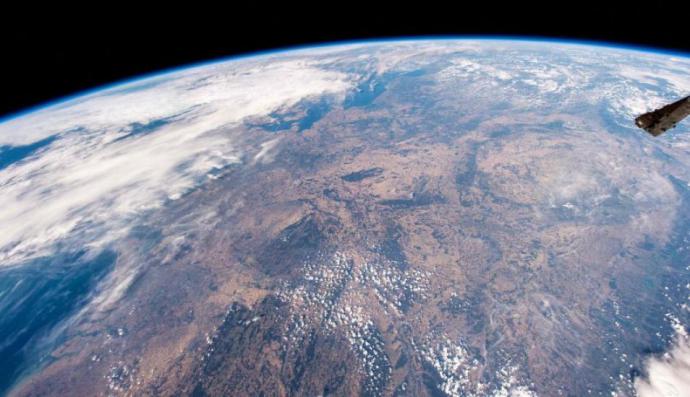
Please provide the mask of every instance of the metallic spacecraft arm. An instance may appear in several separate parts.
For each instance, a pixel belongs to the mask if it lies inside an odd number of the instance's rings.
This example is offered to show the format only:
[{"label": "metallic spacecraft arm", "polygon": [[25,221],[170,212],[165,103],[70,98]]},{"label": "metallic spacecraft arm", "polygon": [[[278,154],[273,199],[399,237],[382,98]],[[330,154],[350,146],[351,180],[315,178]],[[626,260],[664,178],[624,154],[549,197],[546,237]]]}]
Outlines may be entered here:
[{"label": "metallic spacecraft arm", "polygon": [[684,98],[653,111],[644,114],[639,116],[635,119],[635,124],[655,137],[672,128],[679,122],[690,114],[690,96]]}]

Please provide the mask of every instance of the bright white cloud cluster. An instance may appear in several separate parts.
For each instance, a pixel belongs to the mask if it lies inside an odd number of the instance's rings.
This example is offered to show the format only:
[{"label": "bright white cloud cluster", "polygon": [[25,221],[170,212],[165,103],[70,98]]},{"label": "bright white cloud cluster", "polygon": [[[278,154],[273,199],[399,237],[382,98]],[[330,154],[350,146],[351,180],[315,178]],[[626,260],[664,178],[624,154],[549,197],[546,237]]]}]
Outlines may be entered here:
[{"label": "bright white cloud cluster", "polygon": [[675,318],[671,318],[676,332],[676,342],[672,349],[660,357],[654,357],[649,360],[646,368],[648,375],[646,378],[637,378],[635,382],[635,386],[637,393],[640,397],[665,397],[669,396],[680,397],[690,397],[690,338],[681,324]]},{"label": "bright white cloud cluster", "polygon": [[[227,128],[247,117],[265,115],[278,108],[292,105],[309,96],[343,94],[350,85],[346,74],[326,70],[313,63],[298,58],[288,59],[255,58],[251,60],[221,63],[132,83],[29,114],[0,124],[0,145],[25,145],[50,136],[60,136],[48,148],[34,156],[0,170],[0,263],[5,264],[44,253],[44,249],[75,230],[87,231],[93,239],[84,243],[109,240],[125,232],[132,216],[159,205],[168,198],[174,199],[193,186],[210,171],[241,160],[241,148],[235,147]],[[153,132],[126,137],[137,122],[140,128],[165,119]]]}]

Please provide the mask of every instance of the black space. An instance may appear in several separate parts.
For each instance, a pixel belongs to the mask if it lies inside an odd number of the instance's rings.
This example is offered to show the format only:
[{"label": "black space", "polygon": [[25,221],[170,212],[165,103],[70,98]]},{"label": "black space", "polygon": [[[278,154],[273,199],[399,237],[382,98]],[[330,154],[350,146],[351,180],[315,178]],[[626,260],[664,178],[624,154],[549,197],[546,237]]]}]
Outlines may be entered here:
[{"label": "black space", "polygon": [[102,10],[91,16],[76,15],[38,18],[7,14],[0,18],[0,90],[0,118],[58,98],[134,76],[205,60],[276,48],[336,41],[407,36],[462,35],[503,35],[592,40],[653,47],[690,53],[689,14],[672,3],[650,2],[639,7],[619,5],[568,3],[529,7],[516,5],[506,8],[498,2],[464,9],[459,2],[452,8],[434,8],[434,12],[422,10],[423,4],[401,3],[382,6],[329,3],[330,10],[318,8],[295,10],[290,5],[271,10],[273,6],[267,3],[232,11],[223,10],[200,12],[184,10],[173,16],[153,13],[144,15],[133,10],[122,12]]}]

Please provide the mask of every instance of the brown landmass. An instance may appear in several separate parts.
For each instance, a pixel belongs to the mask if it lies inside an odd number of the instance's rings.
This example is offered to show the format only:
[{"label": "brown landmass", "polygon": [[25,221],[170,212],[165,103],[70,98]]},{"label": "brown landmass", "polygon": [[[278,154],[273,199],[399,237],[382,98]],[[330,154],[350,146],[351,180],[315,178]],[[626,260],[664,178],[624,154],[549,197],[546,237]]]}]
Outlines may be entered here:
[{"label": "brown landmass", "polygon": [[[112,280],[123,281],[122,295],[86,308],[43,370],[24,381],[14,395],[230,395],[398,395],[489,394],[503,388],[549,395],[584,395],[588,386],[577,379],[601,371],[601,382],[620,368],[620,352],[605,349],[609,330],[595,313],[617,299],[610,280],[634,286],[642,277],[652,257],[643,242],[662,247],[668,240],[679,199],[672,185],[655,172],[668,166],[618,154],[640,152],[627,141],[597,131],[596,120],[588,128],[561,128],[557,134],[530,123],[535,121],[570,123],[577,121],[572,115],[498,117],[467,130],[449,130],[415,107],[401,104],[381,110],[334,109],[308,131],[272,133],[251,126],[227,127],[245,153],[243,164],[229,167],[222,174],[152,215],[115,249],[120,253]],[[263,143],[277,139],[258,159]],[[499,138],[503,127],[516,131]],[[454,125],[468,121],[459,113]]]}]

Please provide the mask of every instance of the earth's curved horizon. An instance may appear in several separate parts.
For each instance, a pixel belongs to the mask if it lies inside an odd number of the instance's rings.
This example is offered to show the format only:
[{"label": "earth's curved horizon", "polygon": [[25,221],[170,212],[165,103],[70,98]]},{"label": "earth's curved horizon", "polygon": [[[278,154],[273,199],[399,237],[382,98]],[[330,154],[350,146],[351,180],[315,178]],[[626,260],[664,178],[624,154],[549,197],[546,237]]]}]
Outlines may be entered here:
[{"label": "earth's curved horizon", "polygon": [[395,36],[379,38],[329,41],[327,42],[291,45],[262,50],[251,51],[182,64],[148,72],[137,73],[129,77],[118,79],[41,102],[26,107],[0,116],[0,123],[21,117],[27,114],[43,110],[109,89],[137,83],[142,81],[191,69],[200,68],[228,62],[240,62],[246,59],[269,56],[273,56],[301,51],[335,48],[356,45],[383,45],[392,43],[441,42],[452,42],[465,41],[488,42],[525,43],[551,45],[563,45],[591,47],[621,51],[641,52],[641,53],[690,59],[690,52],[685,52],[681,50],[613,41],[561,38],[550,38],[546,36],[497,35],[422,35],[420,36]]},{"label": "earth's curved horizon", "polygon": [[284,49],[181,67],[102,87],[0,120],[0,395],[391,395],[510,396],[590,395],[651,396],[690,391],[690,311],[690,137],[686,123],[654,140],[634,127],[634,116],[690,93],[690,56],[667,51],[526,38],[465,38],[444,37],[338,43]]}]

